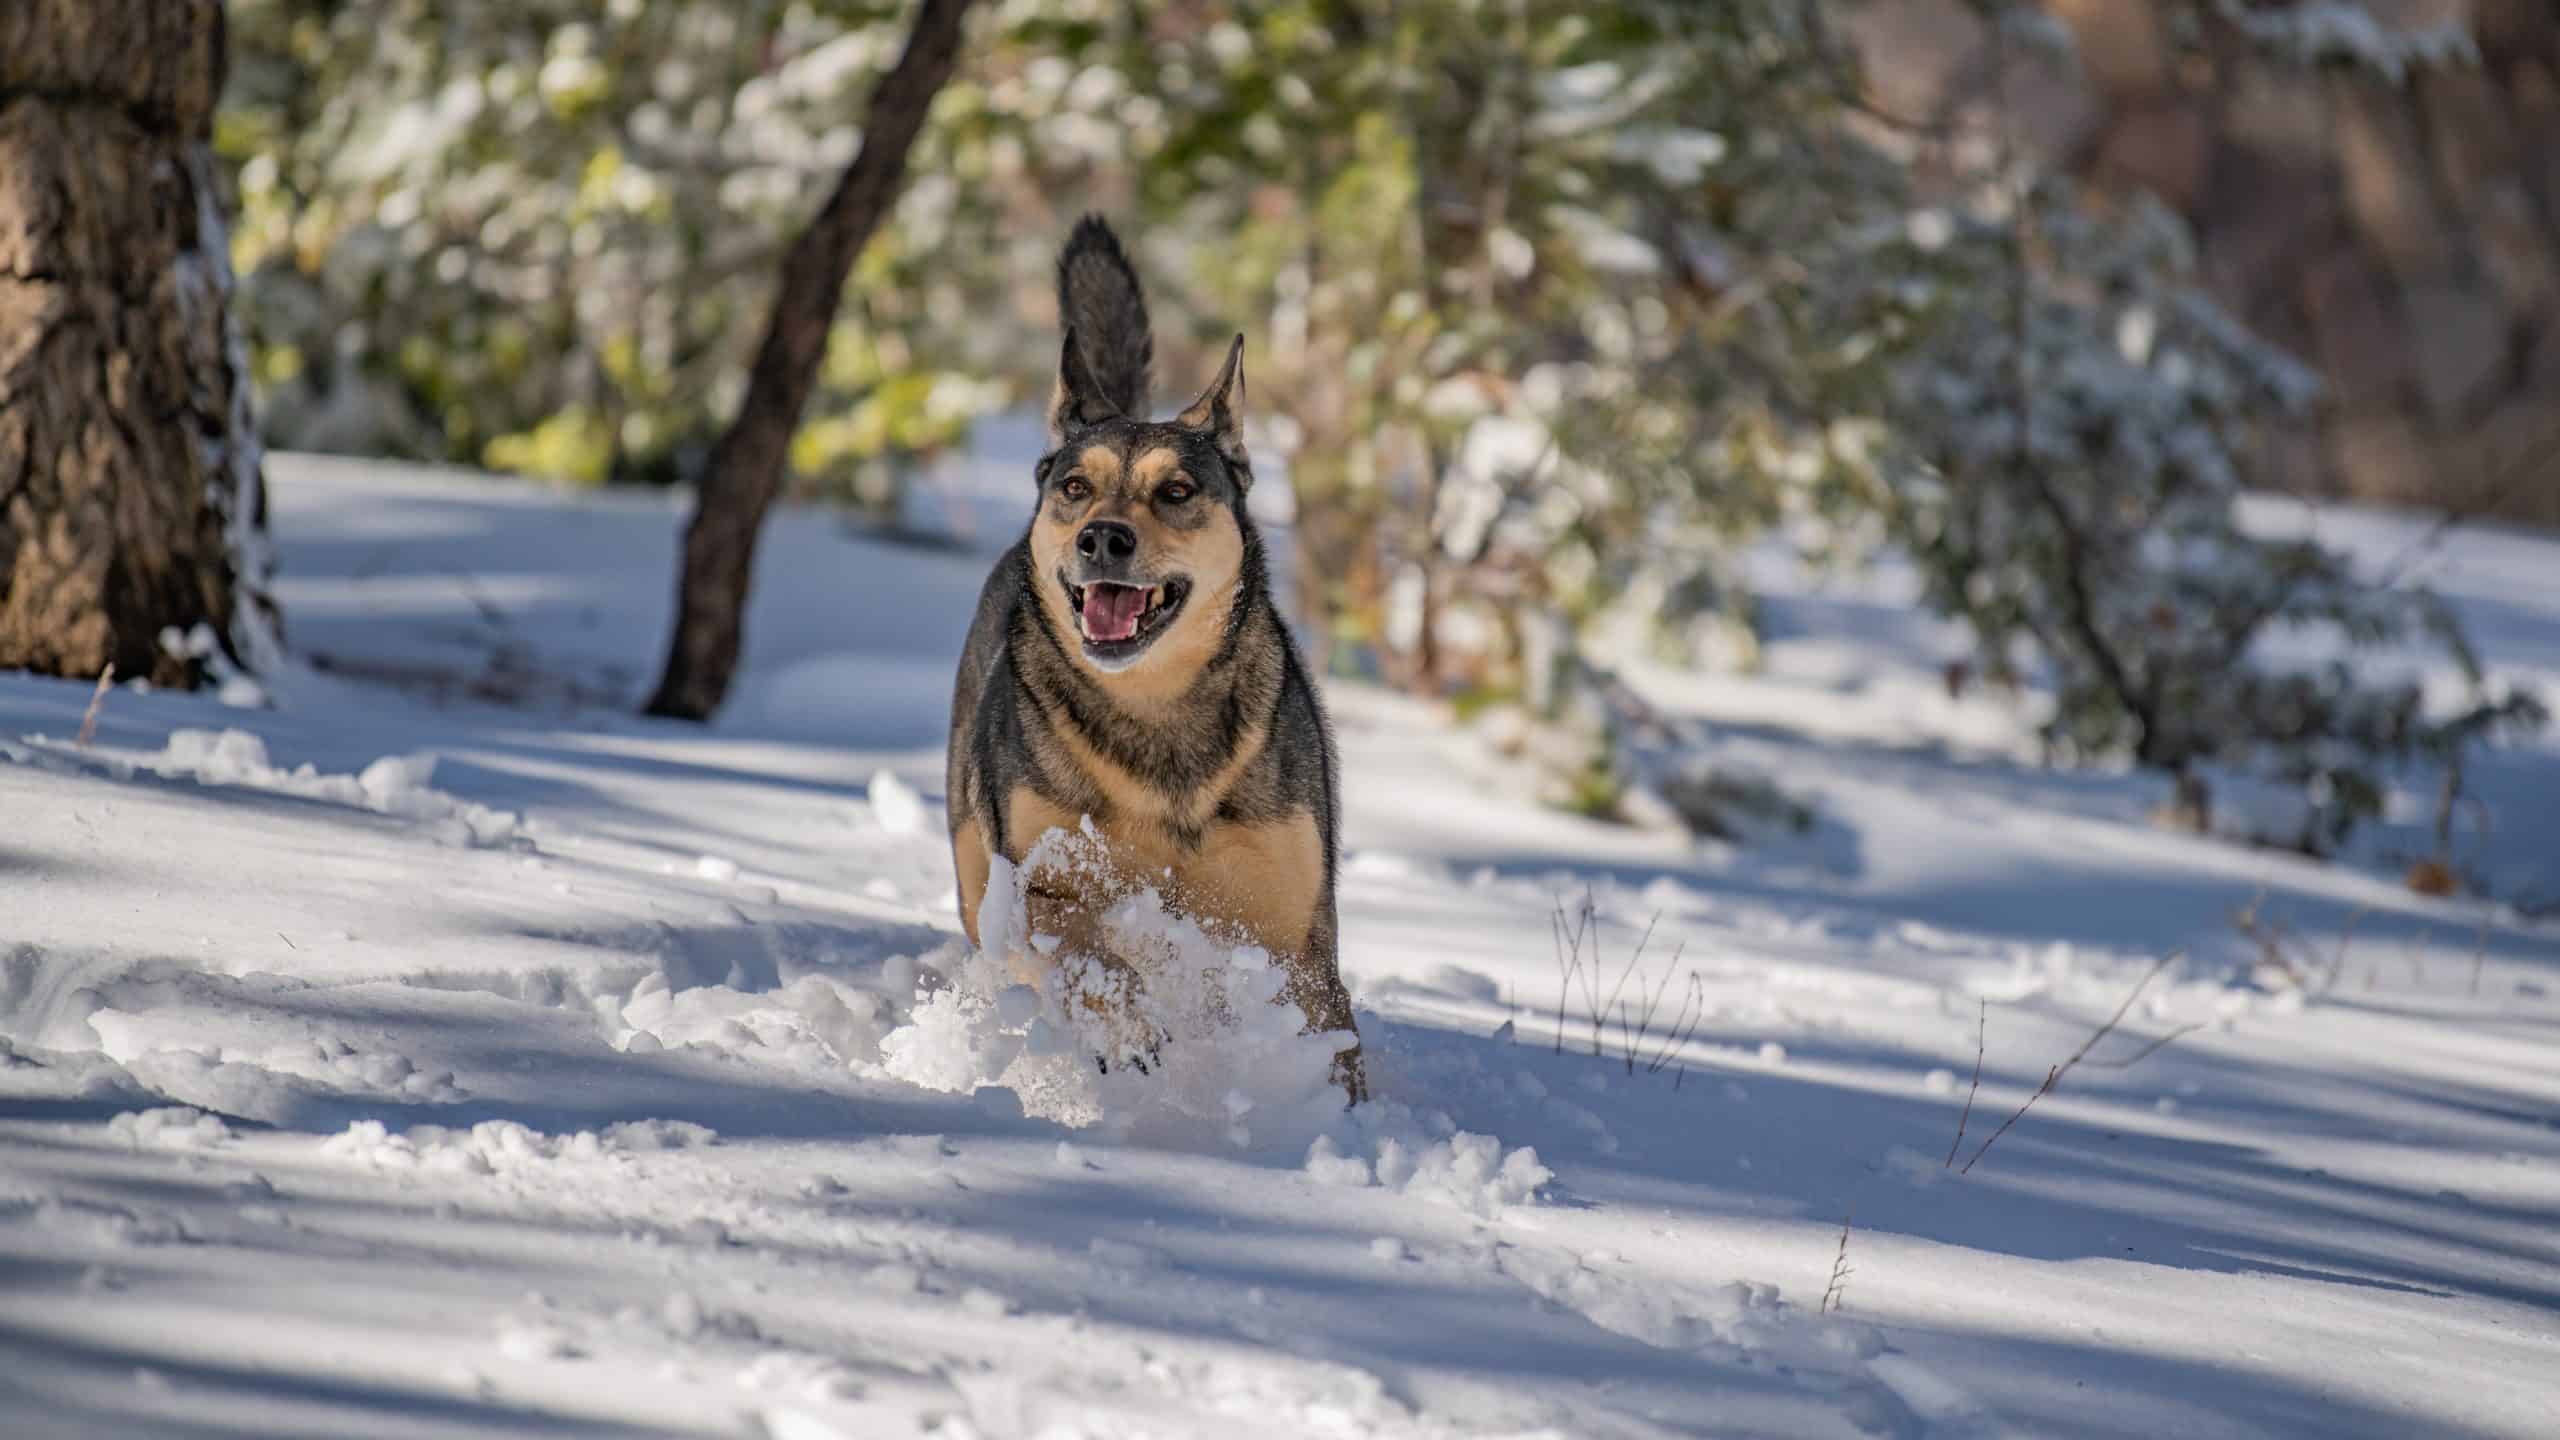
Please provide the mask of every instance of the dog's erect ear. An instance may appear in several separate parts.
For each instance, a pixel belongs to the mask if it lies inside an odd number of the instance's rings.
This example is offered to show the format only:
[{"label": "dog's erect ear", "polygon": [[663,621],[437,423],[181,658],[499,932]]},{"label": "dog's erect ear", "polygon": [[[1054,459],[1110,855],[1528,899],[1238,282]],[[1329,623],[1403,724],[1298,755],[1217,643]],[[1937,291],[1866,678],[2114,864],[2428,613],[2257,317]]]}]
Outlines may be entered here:
[{"label": "dog's erect ear", "polygon": [[1120,414],[1139,420],[1147,418],[1152,339],[1143,288],[1116,235],[1099,215],[1087,215],[1075,226],[1057,261],[1057,293],[1061,327],[1081,337],[1088,369],[1100,395]]},{"label": "dog's erect ear", "polygon": [[1207,433],[1236,471],[1240,484],[1250,484],[1250,472],[1240,420],[1245,398],[1242,364],[1245,340],[1242,334],[1236,335],[1219,376],[1177,418],[1178,424]]},{"label": "dog's erect ear", "polygon": [[1070,329],[1065,336],[1058,375],[1046,417],[1051,446],[1063,445],[1070,438],[1088,428],[1119,416],[1122,412],[1106,397],[1084,358],[1076,333]]}]

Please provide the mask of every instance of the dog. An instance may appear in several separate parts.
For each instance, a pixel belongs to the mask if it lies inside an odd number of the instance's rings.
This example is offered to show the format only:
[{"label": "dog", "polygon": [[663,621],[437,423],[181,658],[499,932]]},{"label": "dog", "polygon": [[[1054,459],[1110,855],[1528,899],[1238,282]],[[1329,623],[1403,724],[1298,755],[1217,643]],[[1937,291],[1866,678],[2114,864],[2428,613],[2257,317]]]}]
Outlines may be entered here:
[{"label": "dog", "polygon": [[955,685],[945,791],[961,914],[973,945],[994,856],[1023,867],[1045,835],[1060,829],[1100,850],[1100,863],[1026,872],[1030,928],[1127,975],[1142,970],[1135,958],[1102,953],[1101,915],[1142,885],[1222,939],[1262,946],[1284,970],[1283,999],[1303,1011],[1308,1032],[1351,1032],[1332,1069],[1352,1104],[1366,1097],[1356,1026],[1337,964],[1338,761],[1325,709],[1270,594],[1264,548],[1245,503],[1254,478],[1242,431],[1244,336],[1237,335],[1215,380],[1170,422],[1146,418],[1153,343],[1142,287],[1116,235],[1098,215],[1074,227],[1056,265],[1064,344],[1047,416],[1048,450],[1035,465],[1036,505],[1025,534],[993,565],[974,614]]}]

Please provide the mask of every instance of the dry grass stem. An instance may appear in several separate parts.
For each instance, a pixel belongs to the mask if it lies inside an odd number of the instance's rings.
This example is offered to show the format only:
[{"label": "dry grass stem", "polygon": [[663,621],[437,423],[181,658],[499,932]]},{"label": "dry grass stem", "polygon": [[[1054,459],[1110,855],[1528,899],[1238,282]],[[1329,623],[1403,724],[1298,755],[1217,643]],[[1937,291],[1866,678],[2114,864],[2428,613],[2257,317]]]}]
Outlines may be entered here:
[{"label": "dry grass stem", "polygon": [[[2094,1031],[2068,1059],[2050,1069],[2041,1085],[1969,1158],[1958,1173],[1967,1175],[1989,1150],[2042,1098],[2056,1089],[2062,1078],[2086,1059],[2092,1050],[2114,1031],[2152,980],[2181,955],[2179,951],[2160,957],[2127,994],[2111,1017]],[[2123,1068],[2149,1055],[2179,1035],[2196,1028],[2189,1025],[2155,1041],[2137,1055],[2121,1062],[2100,1062],[2107,1068]]]},{"label": "dry grass stem", "polygon": [[76,738],[76,745],[83,750],[89,748],[93,742],[97,723],[115,675],[115,664],[110,660],[101,671],[86,708]]}]

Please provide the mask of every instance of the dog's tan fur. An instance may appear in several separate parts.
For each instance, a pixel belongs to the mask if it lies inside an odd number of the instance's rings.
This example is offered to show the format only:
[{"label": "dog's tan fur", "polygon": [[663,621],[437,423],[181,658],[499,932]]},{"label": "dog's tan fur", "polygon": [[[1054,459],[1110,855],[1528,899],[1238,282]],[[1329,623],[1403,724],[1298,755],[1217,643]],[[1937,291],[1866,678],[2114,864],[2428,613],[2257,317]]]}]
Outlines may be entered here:
[{"label": "dog's tan fur", "polygon": [[[1185,523],[1169,522],[1149,500],[1168,481],[1183,478],[1181,455],[1163,447],[1143,451],[1127,465],[1108,446],[1088,445],[1076,455],[1075,468],[1094,488],[1094,499],[1081,505],[1044,503],[1035,519],[1029,544],[1037,574],[1056,575],[1080,528],[1094,520],[1118,520],[1139,532],[1141,554],[1152,556],[1159,573],[1188,575],[1194,585],[1190,600],[1168,629],[1133,666],[1103,678],[1115,699],[1136,708],[1161,708],[1184,693],[1215,652],[1227,624],[1243,559],[1243,537],[1230,514],[1204,506]],[[1074,634],[1075,619],[1062,588],[1052,584],[1038,587],[1040,602],[1061,634]]]}]

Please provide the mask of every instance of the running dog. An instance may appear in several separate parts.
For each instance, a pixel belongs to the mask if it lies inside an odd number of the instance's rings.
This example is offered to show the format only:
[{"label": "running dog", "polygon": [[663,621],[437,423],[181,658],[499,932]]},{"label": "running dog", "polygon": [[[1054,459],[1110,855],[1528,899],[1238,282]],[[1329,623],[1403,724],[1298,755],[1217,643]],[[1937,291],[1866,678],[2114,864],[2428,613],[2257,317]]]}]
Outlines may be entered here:
[{"label": "running dog", "polygon": [[1098,865],[1038,867],[1026,875],[1031,930],[1125,973],[1140,968],[1131,957],[1102,954],[1102,913],[1143,885],[1215,934],[1264,947],[1285,970],[1283,998],[1301,1008],[1309,1031],[1352,1033],[1332,1072],[1354,1104],[1366,1096],[1356,1026],[1337,964],[1337,758],[1321,700],[1269,594],[1265,554],[1245,501],[1254,478],[1241,430],[1243,336],[1237,336],[1216,379],[1170,422],[1146,418],[1153,343],[1141,285],[1109,225],[1090,215],[1075,227],[1057,262],[1064,345],[1047,419],[1049,450],[1036,464],[1037,507],[1023,537],[998,560],[981,593],[956,680],[947,768],[948,812],[963,922],[974,944],[994,856],[1022,866],[1044,834],[1061,829],[1098,849]]}]

